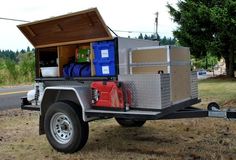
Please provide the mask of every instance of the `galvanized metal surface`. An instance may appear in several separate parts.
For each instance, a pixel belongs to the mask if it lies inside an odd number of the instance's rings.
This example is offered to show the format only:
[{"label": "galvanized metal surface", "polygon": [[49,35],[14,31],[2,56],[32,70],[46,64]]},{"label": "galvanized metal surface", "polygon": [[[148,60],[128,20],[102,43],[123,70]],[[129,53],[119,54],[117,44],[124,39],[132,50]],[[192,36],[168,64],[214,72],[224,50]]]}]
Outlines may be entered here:
[{"label": "galvanized metal surface", "polygon": [[[169,115],[171,115],[172,118],[176,111],[182,110],[185,108],[187,108],[194,104],[198,103],[201,101],[198,99],[192,99],[184,102],[178,103],[180,104],[170,105],[172,106],[162,110],[144,109],[145,110],[136,108],[134,108],[125,112],[123,111],[118,111],[104,110],[100,110],[90,109],[86,110],[86,115],[90,116],[91,117],[99,116],[100,117],[117,117],[130,119],[134,119],[153,120],[157,120],[163,117],[165,117]],[[189,118],[192,116],[193,117],[207,117],[208,113],[209,112],[199,112],[197,113],[192,114],[186,113],[184,116],[183,113],[180,117],[179,113],[176,118],[184,117]]]},{"label": "galvanized metal surface", "polygon": [[[82,85],[72,86],[61,86],[47,87],[45,90],[44,94],[46,94],[46,92],[52,90],[59,91],[59,93],[64,93],[62,92],[65,91],[72,91],[66,94],[73,93],[74,93],[78,99],[80,103],[82,110],[82,116],[84,121],[89,121],[95,119],[93,118],[88,118],[85,114],[85,112],[86,110],[91,108],[91,93],[90,86],[86,84],[87,85],[84,85],[80,84]],[[42,103],[41,108],[42,106],[44,101],[48,99],[43,95]],[[59,97],[60,99],[60,94],[58,94],[58,97],[56,97],[56,102]],[[67,96],[69,96],[68,94]]]},{"label": "galvanized metal surface", "polygon": [[132,102],[131,107],[135,108],[150,109],[163,109],[170,106],[170,78],[169,74],[140,74],[136,75],[119,75],[118,78],[119,81],[123,82],[125,87],[131,91],[132,95]]},{"label": "galvanized metal surface", "polygon": [[120,75],[124,75],[129,74],[129,51],[133,48],[141,47],[158,46],[159,44],[159,42],[157,41],[143,40],[137,39],[133,39],[118,37],[118,45],[119,63],[119,73]]},{"label": "galvanized metal surface", "polygon": [[130,110],[125,112],[123,111],[119,111],[105,110],[89,109],[85,111],[87,112],[85,113],[103,113],[118,114],[122,114],[126,115],[130,114],[137,115],[153,115],[153,116],[158,114],[162,112],[154,111],[146,111],[134,110]]},{"label": "galvanized metal surface", "polygon": [[222,118],[227,118],[227,112],[225,111],[208,111],[208,115],[209,117]]}]

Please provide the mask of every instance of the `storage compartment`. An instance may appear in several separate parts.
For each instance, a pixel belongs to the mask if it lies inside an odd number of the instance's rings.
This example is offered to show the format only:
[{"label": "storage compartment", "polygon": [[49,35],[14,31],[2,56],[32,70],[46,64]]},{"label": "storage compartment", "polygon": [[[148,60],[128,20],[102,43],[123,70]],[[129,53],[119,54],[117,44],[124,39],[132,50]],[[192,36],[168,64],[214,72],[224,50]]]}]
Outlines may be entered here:
[{"label": "storage compartment", "polygon": [[77,45],[68,45],[64,46],[58,46],[59,63],[59,67],[60,77],[63,77],[63,67],[68,64],[74,62],[75,62],[75,52]]},{"label": "storage compartment", "polygon": [[[41,67],[58,67],[58,72],[57,76],[63,77],[63,67],[70,63],[84,63],[86,62],[91,64],[91,76],[95,76],[95,69],[93,61],[93,49],[91,43],[94,42],[100,43],[100,41],[109,40],[113,39],[111,34],[101,16],[96,8],[92,8],[84,11],[73,13],[65,15],[42,20],[17,26],[21,31],[28,39],[36,49],[36,77],[38,78],[42,77],[41,71]],[[109,67],[109,75],[115,75],[114,71]],[[108,73],[107,69],[104,73]],[[55,74],[52,75],[54,78]],[[112,67],[114,68],[114,64]]]},{"label": "storage compartment", "polygon": [[151,74],[166,73],[170,74],[171,97],[171,101],[173,104],[190,99],[191,97],[191,73],[190,58],[190,54],[189,49],[184,47],[168,46],[162,46],[158,47],[140,48],[131,51],[129,56],[130,60],[129,62],[130,70],[130,74]]},{"label": "storage compartment", "polygon": [[[79,44],[60,46],[47,48],[43,48],[37,49],[36,53],[37,73],[37,77],[66,77],[63,73],[63,71],[65,67],[70,65],[71,63],[72,65],[77,67],[73,67],[71,68],[75,70],[81,64],[82,68],[87,70],[86,71],[87,73],[88,68],[87,66],[89,65],[90,74],[83,74],[84,72],[80,74],[74,74],[74,73],[78,72],[74,70],[73,77],[83,77],[83,75],[87,75],[85,77],[91,76],[95,76],[94,65],[92,64],[93,60],[93,54],[90,43],[81,43],[83,44]],[[84,62],[85,58],[82,56],[76,58],[76,54],[78,56],[77,51],[80,49],[87,50],[89,53],[86,62]],[[67,75],[66,75],[67,78],[69,76]]]},{"label": "storage compartment", "polygon": [[116,63],[115,52],[115,46],[114,41],[104,41],[100,42],[95,42],[92,44],[94,53],[94,58],[93,63],[95,67],[95,75],[98,76],[115,76],[116,74],[115,61]]},{"label": "storage compartment", "polygon": [[159,41],[154,41],[138,39],[134,39],[121,37],[119,37],[117,38],[118,42],[117,49],[118,47],[118,53],[119,57],[118,58],[119,66],[117,66],[119,69],[119,74],[122,75],[130,74],[129,65],[129,53],[131,49],[134,49],[138,47],[154,47],[159,46]]},{"label": "storage compartment", "polygon": [[51,48],[46,48],[38,49],[36,52],[36,63],[37,69],[36,73],[37,77],[57,77],[59,76],[58,63],[58,58],[57,47],[49,47]]},{"label": "storage compartment", "polygon": [[170,89],[170,75],[168,74],[138,74],[134,75],[120,75],[118,76],[118,80],[124,84],[125,88],[131,91],[132,102],[130,107],[132,108],[147,109],[155,109],[157,110],[164,109],[171,106],[170,97],[171,92]]}]

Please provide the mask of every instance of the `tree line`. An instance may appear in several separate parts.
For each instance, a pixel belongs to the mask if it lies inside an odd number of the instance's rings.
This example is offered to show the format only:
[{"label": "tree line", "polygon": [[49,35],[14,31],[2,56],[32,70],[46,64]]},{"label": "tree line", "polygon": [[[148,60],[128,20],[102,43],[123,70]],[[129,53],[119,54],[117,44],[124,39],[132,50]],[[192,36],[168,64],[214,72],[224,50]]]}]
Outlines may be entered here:
[{"label": "tree line", "polygon": [[170,38],[172,37],[167,38],[165,35],[162,39],[157,33],[157,35],[153,34],[149,35],[145,34],[144,37],[142,33],[141,32],[137,38],[140,39],[151,40],[155,41],[159,41],[160,45],[176,45],[177,41],[176,38]]},{"label": "tree line", "polygon": [[20,83],[33,82],[35,75],[34,70],[35,72],[35,56],[34,49],[30,49],[28,46],[26,50],[23,49],[15,52],[11,50],[0,50],[0,85],[4,85],[15,84]]},{"label": "tree line", "polygon": [[8,50],[10,49],[4,50],[0,50],[0,58],[3,59],[8,59],[12,60],[16,62],[18,62],[20,57],[21,57],[21,55],[25,53],[32,52],[34,53],[34,49],[30,49],[30,47],[27,47],[27,49],[21,49],[19,52],[18,50],[16,51]]}]

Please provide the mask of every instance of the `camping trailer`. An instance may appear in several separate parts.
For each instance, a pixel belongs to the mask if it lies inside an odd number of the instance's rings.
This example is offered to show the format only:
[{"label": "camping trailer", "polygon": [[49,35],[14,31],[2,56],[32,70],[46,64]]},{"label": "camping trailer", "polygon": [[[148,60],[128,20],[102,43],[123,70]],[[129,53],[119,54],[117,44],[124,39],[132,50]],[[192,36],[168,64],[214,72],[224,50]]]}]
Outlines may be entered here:
[{"label": "camping trailer", "polygon": [[215,103],[210,103],[207,110],[203,110],[192,107],[192,105],[199,103],[197,80],[197,73],[191,71],[190,56],[189,48],[176,46],[160,46],[157,41],[134,39],[118,37],[113,37],[98,11],[95,7],[87,10],[20,25],[18,27],[35,48],[35,72],[36,74],[34,90],[28,92],[26,97],[22,98],[22,109],[39,111],[39,134],[45,134],[52,147],[59,151],[67,153],[73,153],[83,148],[87,141],[89,132],[89,122],[100,119],[115,118],[120,125],[126,127],[141,127],[148,120],[187,118],[202,117],[222,117],[233,118],[236,113],[228,111],[224,112],[219,110],[219,106]]}]

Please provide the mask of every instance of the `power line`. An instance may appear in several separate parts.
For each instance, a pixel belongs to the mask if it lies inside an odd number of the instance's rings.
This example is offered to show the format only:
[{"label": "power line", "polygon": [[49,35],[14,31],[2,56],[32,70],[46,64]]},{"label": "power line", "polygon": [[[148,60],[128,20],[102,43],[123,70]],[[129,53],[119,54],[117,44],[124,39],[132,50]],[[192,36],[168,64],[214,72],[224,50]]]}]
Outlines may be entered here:
[{"label": "power line", "polygon": [[[131,31],[121,30],[114,30],[112,31],[119,32],[133,33],[153,33],[155,32],[141,31],[133,31],[129,30]],[[13,21],[26,22],[30,22],[30,21],[19,19],[8,18],[0,17],[0,19],[5,20]],[[110,29],[109,26],[108,28]]]},{"label": "power line", "polygon": [[5,20],[13,21],[24,22],[29,22],[31,21],[17,19],[9,18],[0,17],[0,19]]},{"label": "power line", "polygon": [[[146,33],[149,34],[147,33],[151,34],[155,34],[155,32],[147,31],[142,31],[128,30],[113,30],[113,31],[118,32],[122,33],[120,32],[129,33]],[[7,20],[12,21],[25,22],[29,22],[31,21],[19,19],[10,18],[0,17],[0,20]],[[165,33],[163,32],[159,32],[163,34]]]},{"label": "power line", "polygon": [[[152,31],[140,31],[126,30],[114,30],[112,31],[118,32],[131,33],[150,33],[148,34],[152,33],[150,34],[155,34],[155,31],[151,32]],[[159,32],[157,33],[164,34],[169,34],[169,32]]]},{"label": "power line", "polygon": [[115,32],[119,32],[132,33],[153,33],[155,32],[145,31],[134,31],[128,30],[130,31],[126,30],[128,31],[122,30],[114,30]]}]

